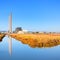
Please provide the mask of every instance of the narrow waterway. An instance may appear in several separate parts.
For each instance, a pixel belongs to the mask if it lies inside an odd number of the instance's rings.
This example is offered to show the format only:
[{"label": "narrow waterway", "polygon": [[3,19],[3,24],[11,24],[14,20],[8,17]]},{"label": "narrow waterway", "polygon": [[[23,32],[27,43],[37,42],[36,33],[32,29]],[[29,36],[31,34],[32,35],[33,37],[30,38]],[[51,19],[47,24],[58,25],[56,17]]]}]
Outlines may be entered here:
[{"label": "narrow waterway", "polygon": [[0,42],[0,60],[60,60],[60,45],[52,47],[46,48],[33,48],[27,45],[28,44],[23,44],[19,41],[16,40],[12,38],[12,55],[9,54],[9,42],[8,44],[9,40],[8,42],[9,38],[7,36],[3,38],[2,42]]}]

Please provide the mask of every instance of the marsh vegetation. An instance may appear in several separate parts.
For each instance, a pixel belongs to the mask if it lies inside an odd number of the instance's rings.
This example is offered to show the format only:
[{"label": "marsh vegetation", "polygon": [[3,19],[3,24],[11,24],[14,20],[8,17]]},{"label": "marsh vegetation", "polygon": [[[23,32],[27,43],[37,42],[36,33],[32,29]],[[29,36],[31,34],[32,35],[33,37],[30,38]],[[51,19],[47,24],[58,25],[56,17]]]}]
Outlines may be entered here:
[{"label": "marsh vegetation", "polygon": [[21,41],[23,44],[27,44],[31,47],[35,48],[36,47],[51,47],[56,46],[60,44],[60,34],[10,34],[11,37],[16,39],[17,40]]}]

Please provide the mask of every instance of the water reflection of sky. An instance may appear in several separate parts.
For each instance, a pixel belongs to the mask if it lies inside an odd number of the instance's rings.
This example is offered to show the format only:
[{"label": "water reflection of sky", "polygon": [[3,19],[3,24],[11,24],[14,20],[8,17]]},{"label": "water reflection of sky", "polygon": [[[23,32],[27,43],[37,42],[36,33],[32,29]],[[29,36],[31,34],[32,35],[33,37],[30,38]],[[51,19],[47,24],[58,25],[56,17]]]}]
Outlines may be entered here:
[{"label": "water reflection of sky", "polygon": [[12,39],[12,44],[13,42],[12,49],[12,56],[9,55],[8,46],[8,38],[6,36],[1,43],[0,41],[0,60],[60,60],[60,46],[58,46],[50,48],[32,48],[27,45],[21,43],[21,42],[14,39]]}]

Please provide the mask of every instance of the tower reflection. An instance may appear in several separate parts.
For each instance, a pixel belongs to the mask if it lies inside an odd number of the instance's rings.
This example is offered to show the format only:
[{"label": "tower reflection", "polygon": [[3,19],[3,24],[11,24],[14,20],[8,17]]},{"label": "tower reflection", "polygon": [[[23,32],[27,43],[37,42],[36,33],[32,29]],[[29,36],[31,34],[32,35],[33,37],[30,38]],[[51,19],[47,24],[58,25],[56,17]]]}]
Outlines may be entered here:
[{"label": "tower reflection", "polygon": [[9,54],[12,55],[12,39],[9,35],[8,37],[8,41],[9,47]]}]

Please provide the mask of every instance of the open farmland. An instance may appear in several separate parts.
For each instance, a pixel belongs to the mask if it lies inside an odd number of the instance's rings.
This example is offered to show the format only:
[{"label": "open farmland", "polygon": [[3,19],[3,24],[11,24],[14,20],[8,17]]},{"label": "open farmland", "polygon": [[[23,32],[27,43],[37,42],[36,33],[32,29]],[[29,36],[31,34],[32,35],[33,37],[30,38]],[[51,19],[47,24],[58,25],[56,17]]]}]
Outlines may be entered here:
[{"label": "open farmland", "polygon": [[20,41],[24,44],[27,44],[32,47],[50,47],[55,46],[60,44],[60,34],[10,34],[11,37],[16,39]]}]

